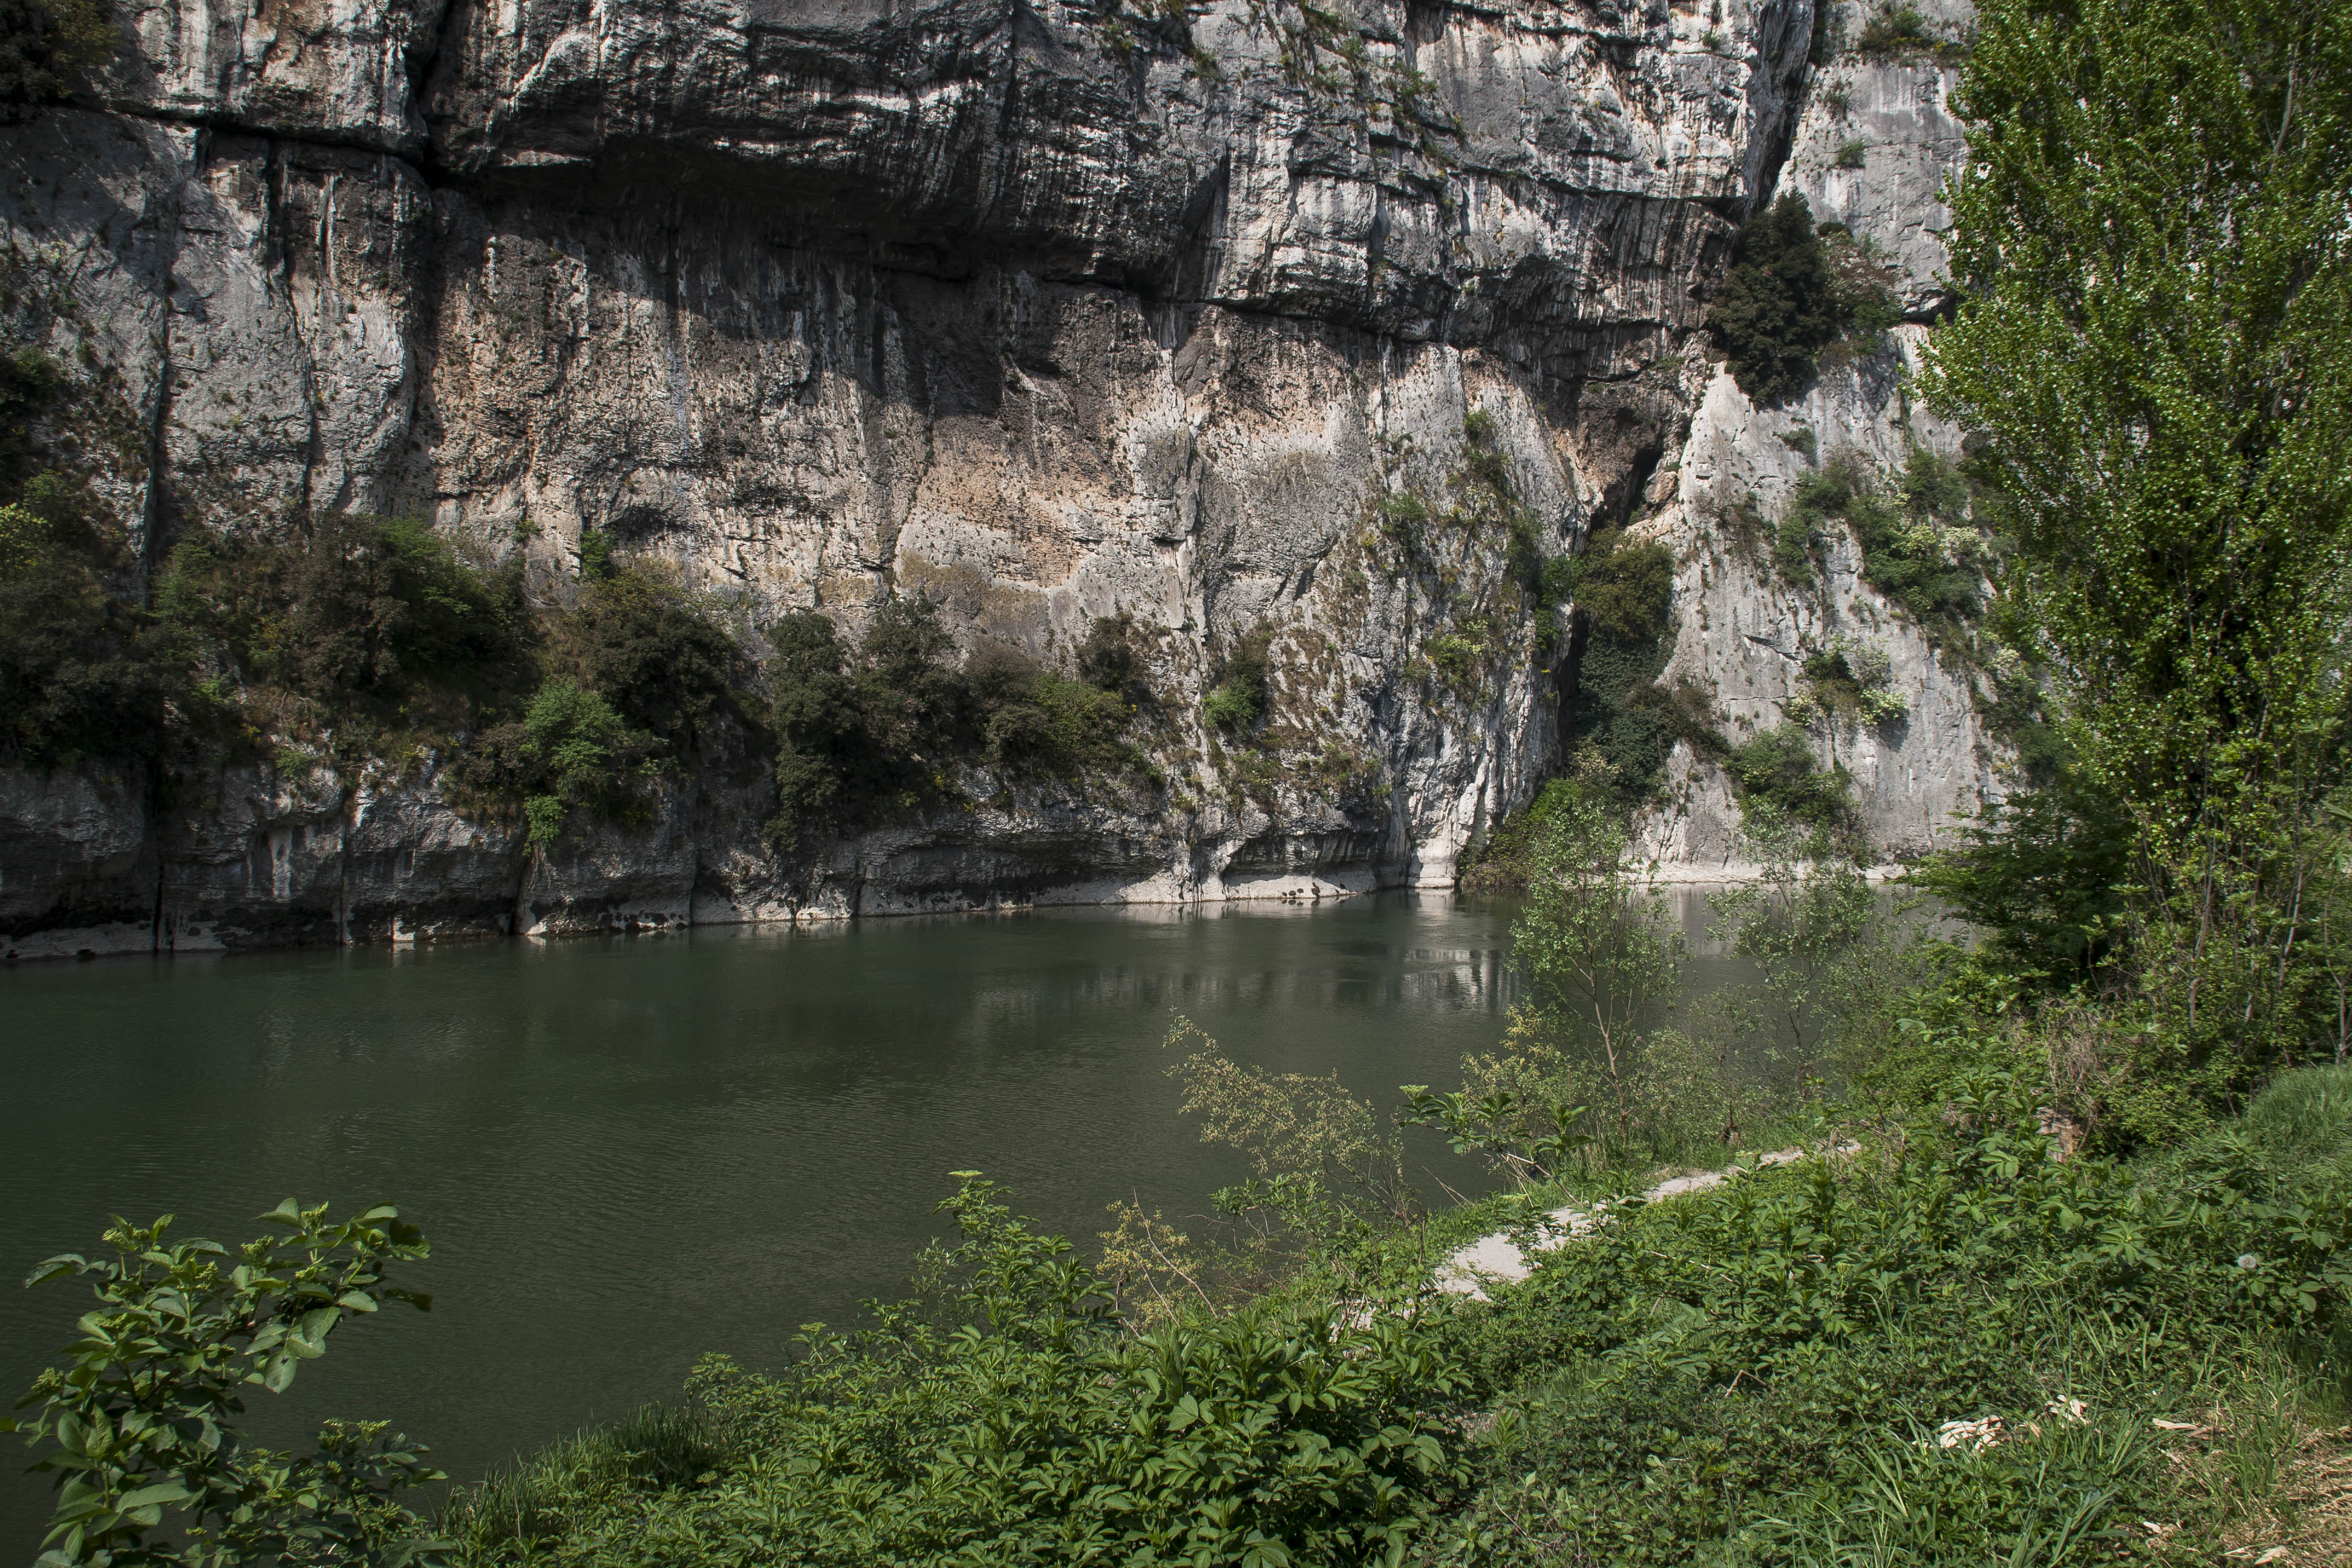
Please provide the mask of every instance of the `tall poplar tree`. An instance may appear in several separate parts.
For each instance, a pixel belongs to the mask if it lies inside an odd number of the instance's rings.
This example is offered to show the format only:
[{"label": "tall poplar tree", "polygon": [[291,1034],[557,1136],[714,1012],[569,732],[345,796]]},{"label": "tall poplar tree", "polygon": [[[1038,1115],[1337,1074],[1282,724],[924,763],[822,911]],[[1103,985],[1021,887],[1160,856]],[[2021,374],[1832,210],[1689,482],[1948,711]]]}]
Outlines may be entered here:
[{"label": "tall poplar tree", "polygon": [[2308,924],[2311,829],[2344,776],[2347,653],[2352,591],[2352,6],[2297,0],[1987,0],[1955,104],[1969,129],[1969,163],[1949,184],[1958,310],[1931,347],[1929,394],[1978,434],[2014,542],[2001,587],[2050,673],[2081,791],[2118,806],[2135,844],[2136,971],[2161,1015],[2183,1017],[2176,1072],[2211,1089],[2225,1079],[2220,1059],[2310,1045],[2288,960]]}]

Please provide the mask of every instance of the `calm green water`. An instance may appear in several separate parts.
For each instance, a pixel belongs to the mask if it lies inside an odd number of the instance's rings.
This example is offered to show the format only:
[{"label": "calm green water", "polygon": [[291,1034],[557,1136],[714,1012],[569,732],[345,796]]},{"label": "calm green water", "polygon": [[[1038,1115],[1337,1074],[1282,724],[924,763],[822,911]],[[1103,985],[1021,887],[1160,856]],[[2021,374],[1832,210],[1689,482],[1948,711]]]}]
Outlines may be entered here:
[{"label": "calm green water", "polygon": [[[180,1214],[182,1233],[239,1240],[280,1197],[401,1205],[435,1245],[410,1281],[437,1297],[429,1317],[399,1310],[343,1331],[283,1400],[257,1394],[273,1440],[326,1415],[393,1417],[460,1479],[590,1419],[676,1393],[694,1358],[710,1349],[773,1365],[800,1322],[846,1320],[861,1297],[896,1292],[956,1168],[982,1168],[1046,1225],[1090,1239],[1114,1196],[1192,1214],[1239,1169],[1179,1119],[1160,1037],[1181,1011],[1244,1058],[1282,1070],[1338,1071],[1355,1091],[1390,1101],[1399,1082],[1447,1080],[1461,1053],[1494,1043],[1508,1004],[1507,908],[1395,894],[1305,910],[1276,906],[887,921],[814,930],[701,930],[682,937],[27,965],[0,973],[0,1279],[16,1279],[45,1255],[92,1246],[109,1215]],[[0,1380],[13,1395],[66,1340],[88,1300],[78,1286],[0,1287]],[[0,1558],[32,1556],[47,1490],[9,1461],[0,1476]],[[1416,1153],[1460,1188],[1472,1173],[1433,1142]]]},{"label": "calm green water", "polygon": [[[798,1323],[848,1319],[860,1298],[898,1292],[957,1168],[982,1168],[1048,1226],[1090,1241],[1115,1196],[1191,1215],[1241,1169],[1180,1119],[1160,1040],[1180,1011],[1240,1057],[1279,1070],[1337,1071],[1355,1092],[1391,1104],[1400,1082],[1452,1082],[1459,1056],[1497,1040],[1510,999],[1507,906],[1387,894],[1307,909],[1265,905],[882,921],[807,931],[705,929],[685,936],[29,965],[0,973],[0,1281],[58,1251],[90,1247],[110,1215],[180,1214],[182,1234],[242,1240],[284,1195],[351,1206],[394,1200],[426,1230],[435,1254],[407,1282],[437,1297],[429,1317],[398,1309],[344,1331],[284,1399],[256,1394],[263,1436],[285,1443],[325,1415],[393,1418],[460,1479],[589,1420],[673,1394],[699,1353],[723,1349],[752,1366],[777,1364]],[[13,1396],[66,1341],[87,1300],[77,1286],[0,1287],[0,1381]],[[12,1462],[0,1467],[0,1559],[32,1557],[48,1492]],[[1473,1190],[1476,1173],[1433,1138],[1412,1151],[1425,1173]],[[1696,899],[1682,896],[1686,931],[1704,923]]]}]

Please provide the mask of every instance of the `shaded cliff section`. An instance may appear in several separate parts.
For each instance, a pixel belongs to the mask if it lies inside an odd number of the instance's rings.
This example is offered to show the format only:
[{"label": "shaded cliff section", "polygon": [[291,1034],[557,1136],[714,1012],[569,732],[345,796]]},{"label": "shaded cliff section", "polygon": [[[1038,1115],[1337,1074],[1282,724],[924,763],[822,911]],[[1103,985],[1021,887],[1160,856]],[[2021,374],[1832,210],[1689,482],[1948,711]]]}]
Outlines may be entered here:
[{"label": "shaded cliff section", "polygon": [[[449,804],[431,755],[337,774],[254,754],[131,774],[95,766],[0,773],[0,943],[12,954],[377,939],[1080,901],[1294,896],[1448,881],[1463,848],[1533,791],[1557,752],[1556,629],[1503,613],[1508,542],[1460,506],[1475,432],[1549,554],[1623,516],[1661,453],[1680,447],[1710,373],[1686,351],[1738,222],[1773,181],[1793,135],[1813,14],[1804,0],[1717,5],[1366,5],[1339,14],[1229,4],[1170,15],[962,1],[939,5],[184,3],[121,10],[125,45],[97,94],[11,127],[0,145],[9,333],[73,368],[73,394],[46,426],[151,568],[189,530],[283,540],[331,510],[422,515],[479,560],[518,563],[534,596],[572,593],[585,534],[671,563],[746,626],[814,606],[854,631],[887,592],[935,597],[958,634],[1063,663],[1096,616],[1129,614],[1151,636],[1157,783],[1088,789],[974,778],[929,816],[779,857],[760,837],[774,793],[756,748],[667,781],[648,822],[584,826],[534,855],[513,822]],[[1271,635],[1273,719],[1246,741],[1200,723],[1197,706],[1226,650],[1255,630]],[[1399,494],[1456,523],[1402,555],[1377,520]]]}]

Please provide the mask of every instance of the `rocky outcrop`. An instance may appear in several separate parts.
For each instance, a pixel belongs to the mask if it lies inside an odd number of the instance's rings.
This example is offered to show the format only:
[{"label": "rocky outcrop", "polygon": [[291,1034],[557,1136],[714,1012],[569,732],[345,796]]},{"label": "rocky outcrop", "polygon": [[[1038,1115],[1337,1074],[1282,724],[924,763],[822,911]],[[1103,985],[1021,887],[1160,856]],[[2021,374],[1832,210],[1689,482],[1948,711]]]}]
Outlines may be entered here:
[{"label": "rocky outcrop", "polygon": [[[1916,398],[1911,385],[1929,322],[1950,300],[1941,186],[1966,150],[1947,102],[1958,68],[1928,56],[1870,59],[1845,52],[1813,69],[1780,187],[1802,193],[1819,223],[1843,223],[1877,259],[1906,317],[1876,352],[1825,366],[1814,387],[1788,407],[1759,410],[1719,367],[1703,375],[1685,441],[1654,482],[1647,515],[1634,527],[1673,543],[1678,558],[1674,653],[1664,679],[1692,681],[1706,690],[1734,742],[1781,724],[1802,687],[1802,662],[1840,637],[1885,651],[1906,714],[1888,723],[1816,724],[1812,739],[1819,761],[1852,773],[1860,829],[1883,861],[1907,858],[1930,849],[1950,824],[2004,794],[2003,747],[1990,734],[1982,711],[1991,683],[1863,580],[1861,549],[1848,531],[1832,531],[1818,582],[1793,587],[1735,538],[1726,515],[1744,503],[1768,520],[1783,516],[1802,474],[1839,459],[1884,477],[1901,471],[1916,448],[1957,458],[1960,434]],[[1740,811],[1722,770],[1681,743],[1660,803],[1637,819],[1633,855],[1657,876],[1685,880],[1744,876],[1755,868],[1740,835]],[[1963,2],[1919,7],[1942,37],[1963,38],[1973,14]]]},{"label": "rocky outcrop", "polygon": [[[1703,666],[1732,710],[1786,694],[1743,638],[1780,611],[1709,563],[1696,520],[1723,475],[1769,493],[1781,447],[1698,362],[1694,336],[1737,222],[1833,130],[1808,89],[1809,0],[1361,5],[1339,13],[1229,1],[1175,13],[972,0],[871,7],[695,0],[585,6],[570,0],[175,0],[122,15],[126,45],[97,96],[12,128],[0,148],[11,330],[79,368],[71,441],[149,560],[191,525],[270,534],[323,510],[419,512],[481,554],[522,560],[534,594],[565,594],[585,529],[675,563],[745,625],[813,605],[855,627],[887,588],[937,596],[958,631],[1062,659],[1096,616],[1129,612],[1153,635],[1159,782],[1047,787],[973,777],[957,806],[782,861],[760,842],[773,787],[750,754],[671,781],[653,823],[593,827],[535,857],[512,824],[459,808],[429,757],[350,779],[226,767],[163,792],[84,774],[0,777],[0,879],[10,949],[390,939],[1075,900],[1294,896],[1448,880],[1465,845],[1528,796],[1556,759],[1559,689],[1534,619],[1505,592],[1506,539],[1457,528],[1408,570],[1370,523],[1380,496],[1458,491],[1474,410],[1549,552],[1643,508],[1684,550],[1679,664]],[[1895,151],[1816,205],[1892,235],[1908,278],[1932,279],[1941,75],[1857,67],[1843,110]],[[1979,734],[1922,696],[1911,732],[1876,767],[1872,826],[1907,844],[1983,786]],[[1218,649],[1258,626],[1276,632],[1271,737],[1246,756],[1196,717]],[[1902,400],[1886,365],[1857,365],[1808,417],[1896,437]],[[1474,626],[1475,678],[1440,679],[1425,647]],[[1693,819],[1650,833],[1657,854],[1706,859]],[[1849,584],[1839,615],[1875,613]],[[1924,651],[1904,678],[1942,680]]]}]

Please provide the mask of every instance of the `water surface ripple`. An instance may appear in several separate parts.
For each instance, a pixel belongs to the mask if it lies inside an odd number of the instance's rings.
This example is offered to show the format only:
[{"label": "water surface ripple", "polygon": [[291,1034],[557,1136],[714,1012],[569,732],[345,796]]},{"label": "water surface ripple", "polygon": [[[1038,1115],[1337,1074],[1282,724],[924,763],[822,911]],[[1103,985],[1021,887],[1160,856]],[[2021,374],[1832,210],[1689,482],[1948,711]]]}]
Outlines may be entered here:
[{"label": "water surface ripple", "polygon": [[[460,1479],[590,1419],[674,1393],[697,1355],[714,1349],[772,1366],[803,1321],[846,1320],[861,1298],[898,1289],[955,1168],[982,1168],[1047,1226],[1090,1240],[1110,1199],[1133,1194],[1180,1217],[1241,1170],[1180,1119],[1160,1043],[1172,1013],[1190,1016],[1241,1058],[1283,1071],[1338,1071],[1351,1089],[1388,1105],[1399,1082],[1450,1080],[1460,1055],[1495,1043],[1509,1003],[1508,909],[1436,896],[1385,895],[1311,908],[1258,905],[881,921],[812,930],[705,928],[682,936],[31,965],[0,973],[1,1278],[17,1279],[43,1256],[92,1246],[108,1215],[178,1213],[181,1233],[241,1240],[280,1197],[398,1203],[435,1244],[410,1282],[437,1297],[427,1318],[402,1310],[343,1333],[283,1400],[256,1394],[263,1435],[286,1443],[322,1415],[390,1416]],[[65,1342],[89,1299],[75,1286],[0,1287],[0,1377],[12,1397]],[[0,1553],[30,1558],[47,1489],[0,1466]],[[1415,1156],[1461,1187],[1470,1173],[1433,1141]]]}]

